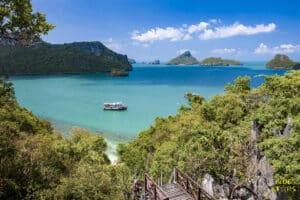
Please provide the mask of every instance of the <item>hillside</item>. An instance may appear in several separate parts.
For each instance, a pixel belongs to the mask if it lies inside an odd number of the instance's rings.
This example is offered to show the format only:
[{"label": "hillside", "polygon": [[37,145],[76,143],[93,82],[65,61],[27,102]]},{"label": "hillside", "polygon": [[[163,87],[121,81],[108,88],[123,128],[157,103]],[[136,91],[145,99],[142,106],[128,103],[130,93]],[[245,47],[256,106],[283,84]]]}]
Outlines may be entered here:
[{"label": "hillside", "polygon": [[170,60],[167,64],[170,65],[181,65],[179,64],[186,65],[191,65],[198,64],[198,62],[196,58],[191,55],[190,51],[185,51],[185,52],[177,57]]},{"label": "hillside", "polygon": [[277,54],[273,59],[269,61],[266,65],[267,68],[280,69],[300,69],[300,64],[295,62],[288,57],[288,56],[281,54]]},{"label": "hillside", "polygon": [[[228,84],[225,89],[225,93],[206,100],[200,95],[186,94],[189,102],[189,106],[182,106],[175,115],[164,118],[156,118],[155,123],[149,129],[142,132],[131,142],[119,145],[118,150],[120,160],[135,172],[142,174],[148,170],[154,181],[163,174],[163,182],[167,182],[170,177],[166,176],[172,172],[172,166],[177,166],[196,180],[201,183],[206,174],[210,174],[216,180],[216,188],[221,191],[219,183],[225,187],[224,192],[216,193],[216,199],[230,199],[231,193],[226,191],[233,191],[237,185],[241,188],[251,185],[252,191],[259,197],[256,199],[270,199],[270,186],[264,188],[263,183],[267,180],[261,179],[264,168],[258,169],[262,166],[252,161],[251,153],[253,149],[251,136],[251,122],[255,124],[258,135],[257,142],[261,157],[266,155],[265,162],[270,164],[274,173],[274,180],[287,180],[296,185],[300,183],[299,162],[300,142],[299,87],[300,89],[299,71],[293,71],[283,76],[265,76],[265,83],[258,88],[250,89],[250,77],[239,77],[235,80],[235,84]],[[299,199],[299,191],[288,194],[295,195],[293,199]],[[292,122],[292,128],[288,124],[288,117]],[[253,169],[261,170],[259,175]],[[233,199],[251,199],[237,197]]]},{"label": "hillside", "polygon": [[223,59],[219,57],[210,57],[205,59],[200,62],[200,65],[211,66],[221,66],[238,65],[244,65],[241,62],[233,60],[225,59]]},{"label": "hillside", "polygon": [[116,68],[126,70],[132,70],[132,66],[128,61],[127,55],[118,54],[109,49],[99,42],[74,42],[76,43],[62,44],[56,44],[40,43],[30,47],[26,47],[14,45],[0,45],[0,73],[10,75],[35,74],[46,74],[69,73],[81,73],[98,72],[111,71],[112,68]]},{"label": "hillside", "polygon": [[[299,71],[293,71],[283,76],[265,76],[266,83],[257,89],[250,89],[250,77],[240,77],[236,79],[235,84],[228,84],[225,89],[225,94],[215,96],[209,102],[200,96],[191,94],[187,95],[189,105],[181,107],[176,115],[165,118],[157,118],[154,125],[147,130],[142,132],[132,141],[127,144],[121,144],[118,148],[120,162],[116,165],[111,165],[105,153],[107,145],[104,139],[98,135],[93,135],[80,128],[73,129],[67,138],[53,130],[50,123],[35,116],[17,103],[12,85],[0,79],[0,133],[1,137],[0,144],[1,148],[0,155],[1,162],[0,167],[1,186],[0,191],[0,199],[57,199],[127,199],[131,199],[133,176],[139,176],[141,181],[146,170],[156,179],[162,174],[170,174],[173,166],[177,166],[200,183],[204,174],[209,173],[219,182],[226,183],[226,191],[233,190],[237,184],[241,187],[255,184],[252,180],[261,177],[253,173],[249,153],[251,149],[250,130],[250,122],[255,119],[259,130],[258,147],[267,158],[273,169],[275,180],[288,180],[293,184],[299,184],[300,180],[299,171],[300,167],[299,162],[300,121],[299,116]],[[299,190],[289,194],[292,199],[299,199]],[[286,131],[288,117],[292,118],[292,126]],[[256,193],[260,199],[270,199],[260,193]],[[169,176],[164,176],[164,183],[168,180]],[[226,197],[230,197],[230,193],[225,193]]]},{"label": "hillside", "polygon": [[0,77],[0,161],[0,199],[12,199],[16,200],[23,199],[124,199],[122,192],[124,191],[130,194],[132,181],[126,167],[110,165],[110,161],[105,153],[107,145],[103,137],[96,134],[91,134],[86,130],[79,128],[72,129],[69,134],[62,134],[54,131],[50,123],[39,118],[26,109],[19,106],[15,96],[12,84],[5,81]]}]

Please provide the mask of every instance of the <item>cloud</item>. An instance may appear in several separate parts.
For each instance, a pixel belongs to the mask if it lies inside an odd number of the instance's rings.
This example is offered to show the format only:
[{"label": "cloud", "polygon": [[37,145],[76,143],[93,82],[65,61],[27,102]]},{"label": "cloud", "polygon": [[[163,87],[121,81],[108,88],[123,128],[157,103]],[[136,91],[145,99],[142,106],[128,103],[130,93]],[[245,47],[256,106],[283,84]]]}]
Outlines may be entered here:
[{"label": "cloud", "polygon": [[190,54],[197,54],[198,52],[194,50],[186,49],[181,49],[176,52],[179,56],[180,55],[184,53],[184,52],[189,51],[192,53]]},{"label": "cloud", "polygon": [[228,26],[216,27],[213,29],[205,29],[199,36],[200,39],[203,40],[215,39],[222,38],[226,38],[241,35],[253,35],[261,33],[266,33],[274,31],[276,28],[276,24],[272,23],[271,23],[267,25],[261,24],[254,26],[246,26],[242,24],[238,23]]},{"label": "cloud", "polygon": [[266,45],[263,43],[261,43],[254,51],[255,54],[289,54],[297,52],[300,52],[300,45],[284,44],[278,46],[272,47],[271,48]]},{"label": "cloud", "polygon": [[108,39],[103,42],[105,46],[106,46],[110,49],[114,51],[119,52],[123,50],[123,46],[119,43],[111,38]]},{"label": "cloud", "polygon": [[138,31],[133,31],[131,34],[131,39],[140,42],[151,42],[155,41],[168,40],[173,42],[175,41],[179,41],[190,40],[193,38],[193,34],[204,30],[209,26],[209,22],[201,22],[197,24],[187,25],[189,24],[184,24],[180,27],[169,27],[163,28],[159,27],[153,28],[143,33],[141,33]]},{"label": "cloud", "polygon": [[144,33],[134,32],[132,35],[131,39],[136,40],[142,42],[149,42],[157,40],[164,40],[169,39],[170,41],[174,41],[183,40],[185,35],[182,32],[182,30],[172,27],[162,28],[157,27],[155,28],[150,30]]},{"label": "cloud", "polygon": [[261,54],[270,53],[270,49],[263,43],[261,43],[254,51],[255,54]]},{"label": "cloud", "polygon": [[276,28],[276,24],[272,23],[266,24],[268,25],[261,24],[253,26],[247,26],[239,23],[235,23],[231,25],[227,26],[220,26],[221,20],[217,19],[212,19],[207,22],[203,21],[197,24],[188,25],[184,24],[180,27],[169,27],[163,28],[159,27],[153,28],[147,31],[142,33],[138,31],[133,31],[131,34],[131,39],[138,42],[148,43],[156,41],[167,40],[174,42],[176,41],[192,40],[194,35],[198,34],[198,37],[202,40],[207,40],[214,39],[231,37],[241,35],[253,35],[263,33],[268,33],[274,31]]},{"label": "cloud", "polygon": [[212,50],[212,53],[219,54],[232,54],[237,53],[237,49],[231,48],[224,48],[222,49],[216,49]]},{"label": "cloud", "polygon": [[210,23],[205,22],[201,22],[198,24],[194,25],[190,25],[187,30],[189,34],[190,34],[201,31],[206,29],[209,24]]}]

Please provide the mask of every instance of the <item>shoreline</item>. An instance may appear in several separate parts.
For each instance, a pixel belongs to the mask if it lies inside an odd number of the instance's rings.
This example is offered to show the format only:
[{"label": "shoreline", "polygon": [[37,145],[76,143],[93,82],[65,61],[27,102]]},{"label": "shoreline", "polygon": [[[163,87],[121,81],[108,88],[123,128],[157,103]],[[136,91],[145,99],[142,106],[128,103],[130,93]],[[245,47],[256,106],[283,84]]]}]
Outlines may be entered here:
[{"label": "shoreline", "polygon": [[85,127],[57,120],[46,118],[40,117],[38,118],[45,119],[50,122],[54,130],[55,131],[59,132],[64,136],[66,136],[72,129],[73,128],[81,128],[85,129],[89,132],[94,135],[99,135],[104,138],[104,139],[107,144],[107,146],[106,153],[108,157],[112,164],[116,163],[118,159],[117,153],[116,151],[118,144],[122,143],[126,143],[135,138],[126,135],[126,136],[120,133],[115,133],[107,131],[97,129],[93,128]]}]

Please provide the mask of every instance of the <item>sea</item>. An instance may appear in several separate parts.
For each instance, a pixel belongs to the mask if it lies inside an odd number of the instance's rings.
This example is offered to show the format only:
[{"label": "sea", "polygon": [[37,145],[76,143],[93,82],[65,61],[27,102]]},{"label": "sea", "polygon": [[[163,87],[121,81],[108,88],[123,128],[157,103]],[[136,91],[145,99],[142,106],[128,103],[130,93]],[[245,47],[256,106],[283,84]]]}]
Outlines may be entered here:
[{"label": "sea", "polygon": [[[55,130],[59,131],[64,134],[68,134],[73,127],[81,127],[88,130],[92,133],[102,135],[106,140],[108,144],[108,148],[107,152],[112,162],[117,161],[116,148],[118,143],[124,143],[130,141],[142,131],[146,130],[153,125],[156,117],[167,117],[175,114],[180,107],[187,104],[187,100],[183,96],[188,92],[200,94],[208,100],[218,94],[222,94],[227,83],[233,83],[238,76],[251,76],[251,87],[257,87],[264,82],[264,75],[282,75],[287,71],[268,69],[265,68],[265,62],[245,62],[244,66],[216,66],[212,67],[192,66],[149,65],[145,64],[134,64],[133,68],[128,77],[111,77],[106,73],[80,74],[65,75],[14,76],[9,79],[14,85],[17,99],[20,105],[26,108],[38,116],[51,122]],[[127,111],[107,111],[103,110],[103,102],[122,102],[129,107]]]}]

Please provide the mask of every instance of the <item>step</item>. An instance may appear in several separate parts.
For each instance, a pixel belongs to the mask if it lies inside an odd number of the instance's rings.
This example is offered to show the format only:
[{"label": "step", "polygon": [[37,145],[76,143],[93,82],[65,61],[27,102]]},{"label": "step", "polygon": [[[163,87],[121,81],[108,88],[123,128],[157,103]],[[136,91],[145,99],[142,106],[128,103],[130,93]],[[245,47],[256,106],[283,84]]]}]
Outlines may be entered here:
[{"label": "step", "polygon": [[161,187],[165,193],[166,193],[170,200],[193,200],[193,197],[189,194],[179,185],[175,183],[170,183],[172,184],[168,184],[161,186]]}]

